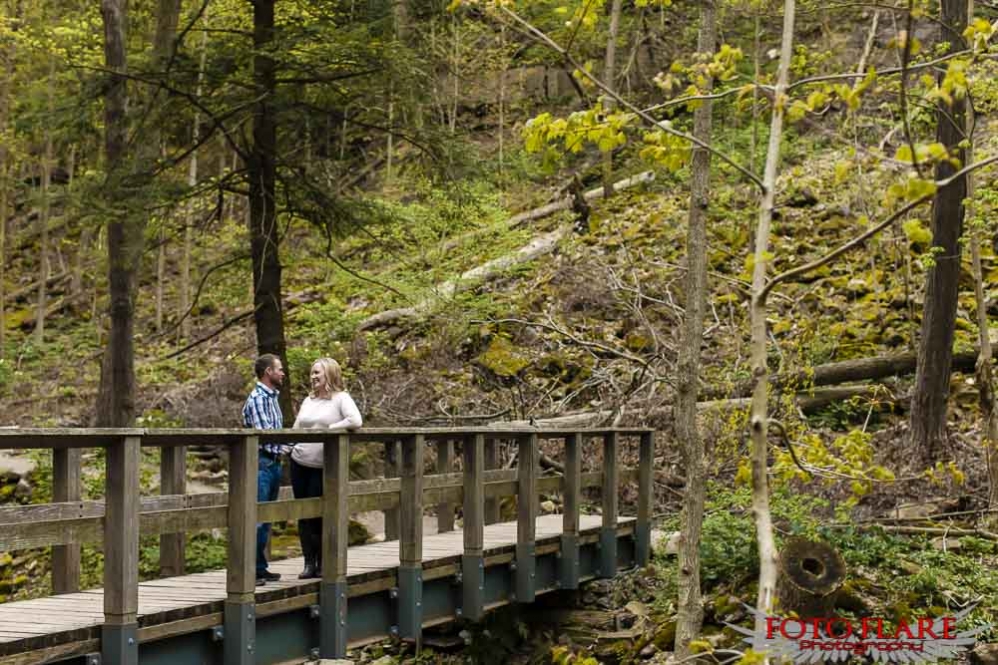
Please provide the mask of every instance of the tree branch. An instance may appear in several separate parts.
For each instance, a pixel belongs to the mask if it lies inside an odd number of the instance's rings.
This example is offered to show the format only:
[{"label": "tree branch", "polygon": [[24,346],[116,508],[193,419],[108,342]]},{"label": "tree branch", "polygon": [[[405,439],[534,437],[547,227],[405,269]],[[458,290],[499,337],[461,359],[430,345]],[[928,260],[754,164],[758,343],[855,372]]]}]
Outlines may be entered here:
[{"label": "tree branch", "polygon": [[548,36],[504,5],[499,5],[500,11],[524,27],[535,40],[551,49],[569,63],[583,76],[623,107],[628,109],[650,125],[660,130],[683,139],[707,151],[735,169],[760,189],[764,189],[763,183],[759,176],[735,161],[725,153],[688,133],[680,131],[663,124],[640,108],[617,93],[608,85],[588,71],[567,51]]}]

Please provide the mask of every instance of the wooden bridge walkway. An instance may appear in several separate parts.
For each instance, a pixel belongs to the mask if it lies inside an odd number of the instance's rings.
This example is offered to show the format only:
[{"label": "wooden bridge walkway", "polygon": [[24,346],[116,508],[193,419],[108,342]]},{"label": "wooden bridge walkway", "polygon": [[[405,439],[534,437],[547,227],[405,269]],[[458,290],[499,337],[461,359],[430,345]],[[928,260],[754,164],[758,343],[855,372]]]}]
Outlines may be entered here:
[{"label": "wooden bridge walkway", "polygon": [[[585,578],[614,576],[619,568],[647,562],[650,552],[652,433],[647,430],[552,431],[423,429],[309,433],[308,438],[325,442],[325,490],[322,498],[255,502],[257,451],[259,443],[300,441],[301,431],[113,430],[0,430],[0,448],[51,448],[54,456],[55,496],[55,503],[0,508],[0,552],[52,546],[54,596],[0,604],[0,665],[47,663],[216,663],[234,664],[300,662],[307,657],[342,657],[348,647],[392,637],[419,642],[424,627],[460,619],[479,620],[490,610],[511,602],[532,602],[539,592],[576,588]],[[282,574],[282,581],[255,588],[255,526],[258,521],[281,521],[322,515],[324,519],[324,579],[300,581],[301,558],[272,562],[271,569]],[[218,444],[229,449],[229,492],[201,495],[183,494],[184,446]],[[183,575],[185,531],[228,528],[228,569]],[[79,496],[79,448],[106,448],[106,501],[85,503]],[[385,444],[387,478],[350,482],[347,477],[350,446],[373,442]],[[385,510],[390,541],[347,548],[347,516],[369,510]],[[104,589],[79,590],[80,543],[104,542]],[[161,485],[170,495],[138,496],[140,446],[162,447]],[[139,534],[160,534],[163,578],[138,583]],[[538,463],[538,440],[557,437],[565,442],[564,473],[543,476]],[[619,486],[638,480],[637,519],[618,517]],[[582,491],[602,487],[602,516],[581,515]],[[639,469],[618,469],[620,439],[635,439]],[[531,463],[497,470],[497,448],[501,440]],[[538,516],[540,494],[562,494],[564,514]],[[498,499],[517,496],[517,522],[498,522]],[[441,533],[422,535],[423,504],[435,506]],[[436,444],[435,474],[423,474],[426,443]],[[455,445],[460,448],[462,472],[454,473]],[[461,507],[463,528],[453,530],[456,508]],[[591,454],[583,450],[588,438],[601,442]],[[586,459],[596,471],[582,472]]]}]

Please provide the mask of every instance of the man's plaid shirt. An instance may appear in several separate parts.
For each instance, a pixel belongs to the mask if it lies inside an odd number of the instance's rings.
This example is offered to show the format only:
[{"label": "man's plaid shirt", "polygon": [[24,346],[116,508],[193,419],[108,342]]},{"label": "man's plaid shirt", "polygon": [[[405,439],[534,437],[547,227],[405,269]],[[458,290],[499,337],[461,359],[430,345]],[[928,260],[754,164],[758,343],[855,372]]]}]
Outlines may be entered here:
[{"label": "man's plaid shirt", "polygon": [[[279,391],[269,388],[258,381],[255,387],[248,397],[243,409],[243,421],[246,428],[263,429],[281,429],[283,425],[282,413],[278,401]],[[260,448],[276,456],[287,451],[288,447],[277,444],[263,444]]]}]

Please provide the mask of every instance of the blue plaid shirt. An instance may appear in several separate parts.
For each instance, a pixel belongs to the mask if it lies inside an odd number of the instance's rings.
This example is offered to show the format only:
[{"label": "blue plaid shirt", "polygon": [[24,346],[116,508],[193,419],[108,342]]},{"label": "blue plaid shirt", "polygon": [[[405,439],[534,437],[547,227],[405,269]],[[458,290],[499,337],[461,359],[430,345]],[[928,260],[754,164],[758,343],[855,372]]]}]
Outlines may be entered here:
[{"label": "blue plaid shirt", "polygon": [[[246,428],[263,429],[282,429],[283,425],[282,413],[278,401],[279,391],[269,388],[260,382],[257,382],[255,387],[248,397],[243,409],[243,421]],[[286,451],[287,447],[279,444],[263,444],[261,449],[274,455],[278,455]]]}]

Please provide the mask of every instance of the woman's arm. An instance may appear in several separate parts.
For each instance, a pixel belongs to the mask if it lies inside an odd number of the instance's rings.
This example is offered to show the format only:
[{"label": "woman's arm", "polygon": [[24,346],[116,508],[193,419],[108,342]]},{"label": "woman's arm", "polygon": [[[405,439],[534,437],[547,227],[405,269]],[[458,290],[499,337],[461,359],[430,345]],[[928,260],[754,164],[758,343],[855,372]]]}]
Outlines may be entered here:
[{"label": "woman's arm", "polygon": [[310,397],[306,397],[303,401],[299,407],[299,410],[293,425],[293,428],[299,428],[301,416],[304,410],[310,401]]},{"label": "woman's arm", "polygon": [[361,427],[362,423],[362,418],[358,408],[349,394],[345,391],[338,394],[338,406],[343,419],[329,425],[329,429],[355,429]]}]

